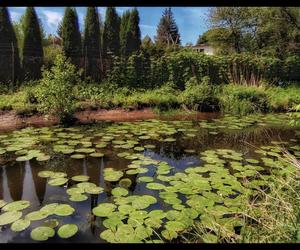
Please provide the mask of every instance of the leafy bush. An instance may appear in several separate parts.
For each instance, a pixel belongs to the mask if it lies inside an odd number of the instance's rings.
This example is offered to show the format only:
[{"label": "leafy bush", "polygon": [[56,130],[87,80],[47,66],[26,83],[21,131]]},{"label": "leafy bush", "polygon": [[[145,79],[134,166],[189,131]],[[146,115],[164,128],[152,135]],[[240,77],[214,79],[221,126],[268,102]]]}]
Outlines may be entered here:
[{"label": "leafy bush", "polygon": [[61,123],[65,124],[71,121],[72,115],[74,111],[74,106],[76,101],[73,89],[74,85],[79,82],[80,76],[75,66],[68,60],[62,55],[59,54],[56,58],[54,62],[54,66],[49,70],[43,70],[43,77],[40,81],[37,91],[38,106],[38,110],[42,112],[58,116]]},{"label": "leafy bush", "polygon": [[203,111],[209,111],[218,110],[219,102],[216,96],[216,91],[218,91],[218,88],[210,83],[210,81],[209,77],[203,77],[202,81],[199,83],[195,77],[192,77],[185,85],[185,89],[181,94],[181,103],[185,105],[189,108],[194,110]]},{"label": "leafy bush", "polygon": [[257,112],[267,112],[269,109],[268,101],[268,97],[266,93],[263,88],[256,87],[252,86],[245,86],[225,85],[222,90],[219,94],[220,107],[222,112],[227,113],[233,114],[244,115]]}]

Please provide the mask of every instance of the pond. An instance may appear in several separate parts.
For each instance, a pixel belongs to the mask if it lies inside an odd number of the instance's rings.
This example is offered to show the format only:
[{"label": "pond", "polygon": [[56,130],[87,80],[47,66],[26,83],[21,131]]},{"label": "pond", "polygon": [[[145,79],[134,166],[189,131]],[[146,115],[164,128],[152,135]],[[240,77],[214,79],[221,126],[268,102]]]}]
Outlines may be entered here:
[{"label": "pond", "polygon": [[[31,127],[0,133],[0,243],[63,242],[175,242],[196,223],[201,223],[204,228],[211,228],[212,220],[225,225],[232,237],[237,237],[242,226],[246,226],[238,214],[244,209],[244,204],[256,186],[267,185],[270,169],[279,174],[284,174],[291,166],[280,160],[282,148],[286,149],[296,157],[300,158],[300,129],[288,125],[289,116],[285,114],[254,115],[242,118],[226,115],[222,117],[204,119],[200,117],[184,119],[178,117],[120,122],[103,122],[95,124],[64,128],[56,126],[35,128]],[[213,242],[217,239],[212,229],[209,234],[203,236],[203,242]]]}]

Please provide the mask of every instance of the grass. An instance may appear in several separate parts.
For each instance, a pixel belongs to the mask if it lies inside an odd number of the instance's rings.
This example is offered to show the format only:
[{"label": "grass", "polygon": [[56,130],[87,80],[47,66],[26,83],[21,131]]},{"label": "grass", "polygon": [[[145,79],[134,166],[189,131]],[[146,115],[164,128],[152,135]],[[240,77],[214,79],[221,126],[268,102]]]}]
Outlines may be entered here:
[{"label": "grass", "polygon": [[[177,89],[169,83],[155,89],[138,89],[134,90],[126,88],[119,88],[115,85],[107,83],[95,84],[89,84],[81,83],[74,87],[75,94],[77,98],[76,107],[77,111],[89,109],[92,110],[122,108],[130,110],[149,107],[154,109],[157,113],[180,109],[187,112],[192,111],[219,111],[226,113],[237,115],[245,115],[253,113],[272,112],[285,112],[293,110],[293,107],[300,104],[300,86],[294,85],[286,87],[263,86],[259,87],[252,86],[228,85],[215,86],[204,82],[198,84],[192,81],[186,83],[186,88],[183,92]],[[21,87],[19,91],[12,94],[4,94],[0,95],[0,110],[14,110],[21,115],[30,115],[36,113],[35,90],[35,85]]]}]

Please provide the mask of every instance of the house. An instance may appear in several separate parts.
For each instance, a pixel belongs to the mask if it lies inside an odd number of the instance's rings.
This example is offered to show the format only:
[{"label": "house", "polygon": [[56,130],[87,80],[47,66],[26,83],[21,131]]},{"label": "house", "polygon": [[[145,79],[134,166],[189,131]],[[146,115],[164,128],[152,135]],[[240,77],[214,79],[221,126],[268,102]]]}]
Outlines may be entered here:
[{"label": "house", "polygon": [[198,52],[203,53],[209,55],[214,55],[214,48],[206,44],[199,44],[197,45],[191,46],[187,46],[187,48],[190,48]]}]

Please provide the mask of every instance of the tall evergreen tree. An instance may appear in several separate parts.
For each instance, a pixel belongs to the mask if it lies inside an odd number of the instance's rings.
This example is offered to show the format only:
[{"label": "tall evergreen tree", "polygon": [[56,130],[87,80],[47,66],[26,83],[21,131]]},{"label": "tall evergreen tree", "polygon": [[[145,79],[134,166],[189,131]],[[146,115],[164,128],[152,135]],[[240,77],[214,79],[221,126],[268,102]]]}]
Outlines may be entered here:
[{"label": "tall evergreen tree", "polygon": [[164,11],[157,28],[156,44],[160,46],[168,46],[176,44],[177,45],[181,43],[180,36],[177,25],[174,18],[171,8],[166,8]]},{"label": "tall evergreen tree", "polygon": [[17,41],[16,36],[12,25],[8,11],[6,7],[0,7],[0,82],[7,82],[9,81],[14,82],[17,80],[20,73],[20,62]]},{"label": "tall evergreen tree", "polygon": [[119,55],[120,49],[120,39],[119,35],[120,31],[120,18],[117,13],[115,7],[108,7],[106,11],[105,22],[104,21],[103,41],[103,47],[104,53],[106,56],[109,52],[115,55]]},{"label": "tall evergreen tree", "polygon": [[139,26],[139,20],[140,22],[138,10],[135,7],[131,12],[129,22],[130,39],[129,48],[129,52],[130,54],[140,49],[141,41],[141,32]]},{"label": "tall evergreen tree", "polygon": [[91,76],[94,80],[98,81],[101,77],[100,66],[101,61],[100,40],[100,29],[99,16],[98,11],[96,7],[88,7],[85,22],[84,39],[83,43],[84,61],[85,76]]},{"label": "tall evergreen tree", "polygon": [[75,8],[70,7],[66,7],[62,23],[61,31],[62,43],[63,50],[66,56],[66,57],[70,58],[72,63],[78,67],[82,66],[81,65],[82,53],[81,39],[81,35],[79,29],[78,18],[77,13]]},{"label": "tall evergreen tree", "polygon": [[24,78],[26,80],[33,80],[37,79],[41,77],[41,68],[43,64],[43,52],[41,32],[38,18],[35,11],[33,7],[27,7],[25,14],[24,27],[24,37],[22,49],[22,63]]},{"label": "tall evergreen tree", "polygon": [[132,13],[128,10],[122,15],[121,19],[120,28],[120,54],[125,57],[127,57],[129,53],[129,44],[130,40],[129,25],[131,14]]}]

